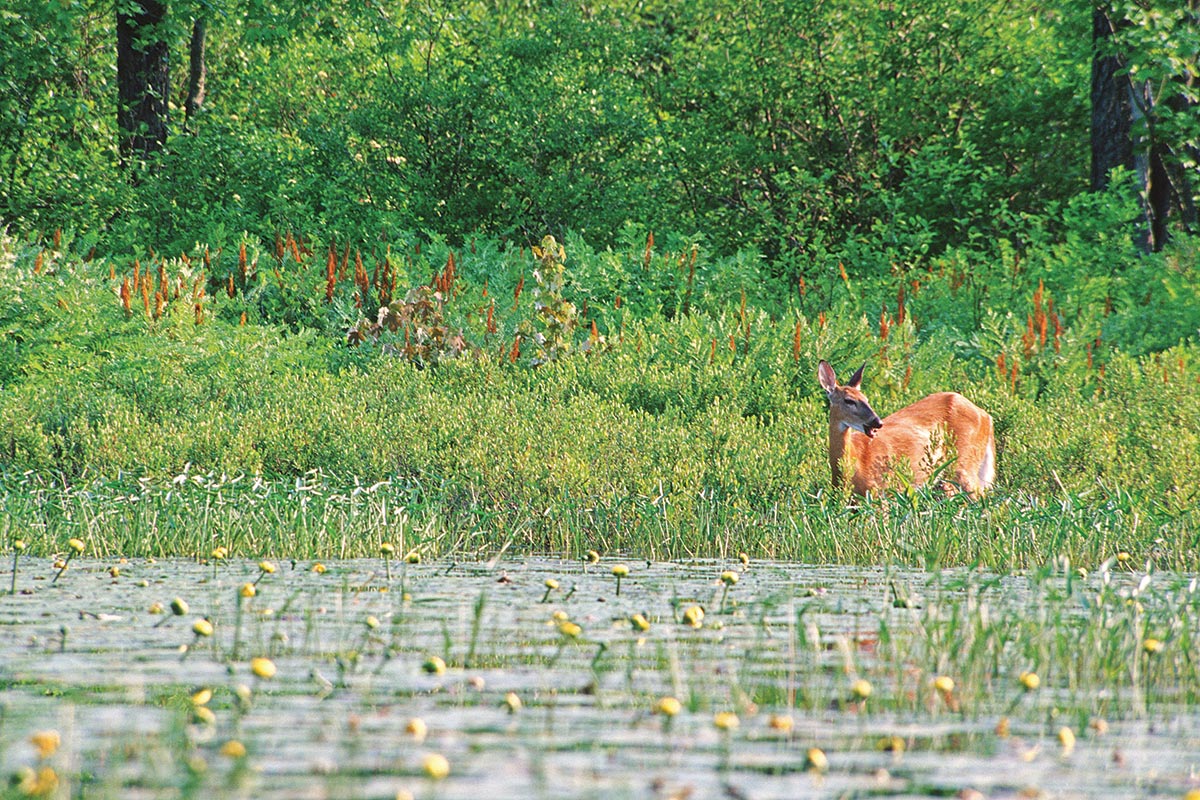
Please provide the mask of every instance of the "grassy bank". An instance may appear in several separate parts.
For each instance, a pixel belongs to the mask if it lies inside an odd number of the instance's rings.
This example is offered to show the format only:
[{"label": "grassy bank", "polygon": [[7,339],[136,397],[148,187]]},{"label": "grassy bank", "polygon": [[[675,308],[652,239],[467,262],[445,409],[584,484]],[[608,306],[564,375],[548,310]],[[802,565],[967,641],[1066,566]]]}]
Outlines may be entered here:
[{"label": "grassy bank", "polygon": [[[753,291],[752,261],[707,259],[693,248],[681,254],[582,252],[576,266],[550,247],[536,254],[481,245],[474,254],[431,251],[381,260],[372,274],[344,248],[319,257],[289,238],[276,252],[208,254],[125,264],[75,255],[65,246],[7,244],[1,359],[0,437],[8,534],[49,552],[68,536],[86,535],[102,553],[205,554],[215,541],[232,540],[244,554],[318,557],[368,555],[404,515],[407,533],[437,552],[485,555],[506,547],[575,557],[590,549],[665,558],[737,554],[822,562],[982,563],[999,569],[1042,563],[1060,554],[1095,563],[1121,549],[1183,566],[1195,564],[1196,488],[1200,483],[1200,380],[1194,343],[1149,350],[1164,314],[1188,314],[1185,291],[1154,320],[1092,317],[1080,298],[1055,300],[1042,278],[1031,290],[1011,289],[1012,309],[986,307],[976,327],[952,325],[964,291],[953,272],[927,274],[918,294],[881,299],[882,313],[864,314],[889,287],[858,286],[841,279],[786,300]],[[882,414],[936,390],[960,390],[995,416],[999,454],[998,490],[974,507],[929,493],[901,491],[887,503],[848,511],[846,497],[829,489],[825,410],[814,372],[821,357],[840,365],[868,364],[864,387]],[[1195,275],[1177,253],[1158,262],[1188,288]]]}]

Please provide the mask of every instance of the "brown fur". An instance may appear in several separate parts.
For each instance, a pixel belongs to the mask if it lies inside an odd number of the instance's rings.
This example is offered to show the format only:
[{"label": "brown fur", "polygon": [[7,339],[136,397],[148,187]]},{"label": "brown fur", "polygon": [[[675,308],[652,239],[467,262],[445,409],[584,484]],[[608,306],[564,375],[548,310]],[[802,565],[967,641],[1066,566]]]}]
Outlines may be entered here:
[{"label": "brown fur", "polygon": [[995,449],[992,417],[959,394],[947,391],[930,395],[880,420],[859,388],[862,376],[861,367],[845,386],[838,385],[832,367],[822,361],[818,376],[830,399],[829,444],[831,470],[834,486],[843,484],[843,467],[853,470],[849,483],[857,494],[866,494],[888,487],[897,468],[908,472],[915,487],[924,484],[946,459],[951,448],[958,454],[952,470],[957,487],[976,499],[993,485],[995,474]]}]

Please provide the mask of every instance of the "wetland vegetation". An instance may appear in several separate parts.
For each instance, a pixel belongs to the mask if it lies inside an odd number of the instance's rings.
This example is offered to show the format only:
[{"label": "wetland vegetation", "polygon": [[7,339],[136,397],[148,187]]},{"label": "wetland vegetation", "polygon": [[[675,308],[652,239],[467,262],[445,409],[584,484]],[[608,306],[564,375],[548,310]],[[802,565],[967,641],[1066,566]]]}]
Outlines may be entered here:
[{"label": "wetland vegetation", "polygon": [[1062,562],[1016,576],[966,569],[820,567],[745,559],[677,563],[504,557],[488,562],[432,562],[411,551],[388,569],[383,558],[269,563],[223,558],[220,550],[205,563],[175,560],[102,561],[83,555],[51,586],[47,570],[27,564],[15,594],[1,598],[4,767],[15,776],[11,796],[34,795],[50,774],[90,797],[479,797],[665,797],[730,793],[756,797],[921,796],[1181,797],[1195,788],[1200,677],[1194,657],[1199,607],[1195,583],[1118,556],[1088,572]]},{"label": "wetland vegetation", "polygon": [[[0,14],[0,773],[0,797],[863,797],[1200,797],[1196,574],[1200,551],[1200,241],[1196,237],[1196,11],[1166,0],[1128,4],[907,2],[486,3],[482,2],[15,3]],[[823,358],[848,375],[865,361],[872,406],[883,416],[935,391],[958,390],[994,417],[997,485],[977,502],[905,484],[861,502],[830,488],[826,409],[816,370]],[[1088,125],[1092,83],[1103,74],[1148,100],[1122,134],[1128,157],[1086,176],[1102,132]],[[152,117],[131,128],[122,101],[130,74],[111,65],[114,41],[125,52],[192,54],[191,77],[162,68]],[[139,13],[139,37],[117,37]]]}]

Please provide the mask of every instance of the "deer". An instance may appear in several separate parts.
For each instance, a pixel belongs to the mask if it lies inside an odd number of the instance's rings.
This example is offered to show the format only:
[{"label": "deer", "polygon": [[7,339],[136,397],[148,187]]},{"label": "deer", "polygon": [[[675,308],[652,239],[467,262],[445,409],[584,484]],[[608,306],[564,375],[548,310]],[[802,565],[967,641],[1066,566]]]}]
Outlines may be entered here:
[{"label": "deer", "polygon": [[[943,392],[932,394],[881,419],[871,406],[861,387],[865,364],[852,375],[846,385],[838,385],[833,367],[823,359],[818,366],[818,379],[829,400],[829,455],[833,487],[843,486],[843,468],[853,471],[849,481],[853,491],[861,496],[880,491],[896,484],[895,468],[908,469],[913,488],[924,484],[934,475],[946,471],[950,447],[957,455],[953,465],[954,484],[973,499],[981,497],[994,484],[996,454],[992,417],[958,392]],[[942,484],[952,494],[954,487],[943,477]]]}]

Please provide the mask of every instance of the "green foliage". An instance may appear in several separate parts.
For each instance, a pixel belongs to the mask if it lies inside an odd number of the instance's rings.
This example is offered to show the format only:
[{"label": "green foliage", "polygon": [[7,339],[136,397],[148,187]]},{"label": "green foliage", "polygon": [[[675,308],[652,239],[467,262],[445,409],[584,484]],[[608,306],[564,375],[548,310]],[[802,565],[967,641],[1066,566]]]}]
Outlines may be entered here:
[{"label": "green foliage", "polygon": [[532,251],[539,264],[533,273],[536,283],[532,291],[534,307],[534,317],[521,326],[522,335],[533,341],[537,350],[529,362],[535,367],[566,357],[573,348],[574,331],[579,321],[576,306],[563,297],[566,250],[551,236],[546,236],[538,247],[534,247]]},{"label": "green foliage", "polygon": [[[1142,356],[1094,339],[1096,322],[1120,317],[1068,312],[1069,304],[1044,286],[1029,288],[1035,266],[1011,279],[1012,309],[984,307],[984,323],[972,338],[919,322],[960,303],[957,272],[923,273],[920,292],[868,319],[855,296],[875,289],[845,280],[845,297],[813,318],[794,308],[778,319],[728,294],[718,276],[741,262],[698,253],[696,279],[655,297],[688,297],[688,313],[605,308],[591,318],[605,325],[605,343],[545,312],[574,307],[570,320],[589,318],[571,299],[582,275],[611,275],[610,266],[639,270],[650,249],[640,241],[633,253],[564,253],[552,239],[537,253],[512,252],[487,243],[460,254],[428,247],[381,261],[433,277],[382,308],[377,334],[348,349],[342,336],[364,295],[377,298],[387,275],[340,274],[351,247],[322,258],[290,236],[273,253],[247,250],[244,280],[240,252],[162,259],[130,275],[49,246],[6,240],[0,262],[9,291],[0,310],[0,448],[9,470],[56,474],[69,484],[96,476],[134,475],[162,481],[191,469],[282,480],[316,471],[333,482],[395,480],[412,489],[411,503],[454,526],[526,530],[523,547],[579,552],[592,536],[655,556],[710,553],[705,537],[723,529],[729,546],[793,557],[1024,564],[986,544],[1005,519],[1036,537],[1047,504],[1069,504],[1075,517],[1055,548],[1096,558],[1128,531],[1126,519],[1145,519],[1146,536],[1188,525],[1200,476],[1196,340]],[[958,388],[994,415],[1000,451],[998,497],[973,509],[978,538],[962,540],[943,530],[960,507],[925,494],[895,496],[895,507],[829,551],[823,532],[841,524],[845,498],[830,492],[823,402],[814,375],[822,357],[847,368],[868,362],[866,389],[884,414],[935,390]],[[501,304],[468,277],[502,271],[509,277],[543,271],[543,289]],[[1185,249],[1162,256],[1183,292],[1173,313],[1193,320],[1197,278]],[[510,343],[520,331],[542,331],[546,357],[512,363]],[[1108,287],[1115,298],[1145,290],[1116,274]],[[1124,335],[1148,336],[1155,330],[1124,323]],[[1089,539],[1097,524],[1110,533],[1100,544]],[[1046,275],[1070,266],[1046,259]],[[157,306],[164,279],[169,297]]]},{"label": "green foliage", "polygon": [[[893,410],[934,390],[959,389],[996,416],[1002,498],[973,514],[981,537],[1011,518],[1034,538],[1051,505],[1071,506],[1070,547],[1084,549],[1089,524],[1110,531],[1142,518],[1167,531],[1186,523],[1197,483],[1195,379],[1200,313],[1196,242],[1182,233],[1164,253],[1141,255],[1131,239],[1141,213],[1132,175],[1117,174],[1104,194],[1082,193],[1090,38],[1087,15],[1073,4],[991,3],[976,7],[934,0],[894,8],[859,2],[554,5],[427,4],[247,4],[209,17],[209,104],[132,185],[115,166],[110,12],[86,3],[18,3],[0,14],[0,36],[29,46],[0,48],[0,211],[7,228],[0,246],[0,451],[5,467],[78,480],[134,474],[160,480],[195,467],[283,480],[315,470],[336,480],[396,480],[469,531],[499,519],[529,532],[528,547],[579,550],[578,530],[656,552],[700,554],[716,529],[769,552],[826,558],[833,526],[858,526],[837,557],[1002,561],[1000,549],[946,538],[954,512],[926,495],[905,495],[901,521],[845,522],[842,497],[830,494],[822,403],[813,375],[822,357],[847,370],[864,362],[875,407]],[[1163,79],[1182,103],[1190,90],[1164,79],[1192,63],[1170,48],[1195,36],[1184,18],[1140,6],[1122,40],[1140,74]],[[1185,163],[1195,120],[1163,114],[1160,129]],[[189,6],[174,6],[173,49],[182,52]],[[926,506],[944,527],[921,529]]]}]

